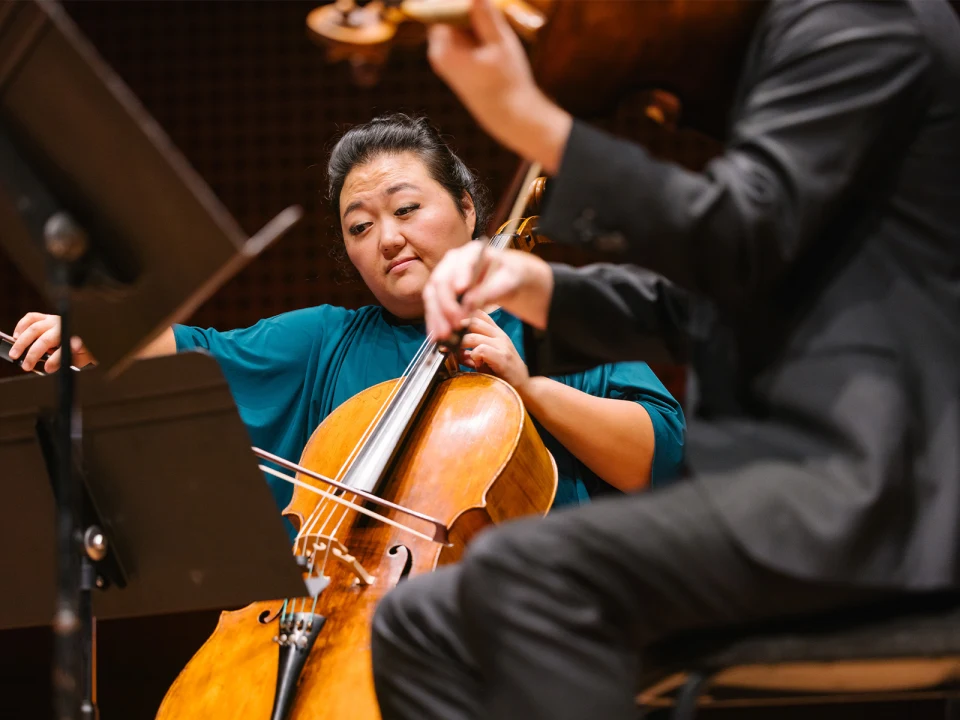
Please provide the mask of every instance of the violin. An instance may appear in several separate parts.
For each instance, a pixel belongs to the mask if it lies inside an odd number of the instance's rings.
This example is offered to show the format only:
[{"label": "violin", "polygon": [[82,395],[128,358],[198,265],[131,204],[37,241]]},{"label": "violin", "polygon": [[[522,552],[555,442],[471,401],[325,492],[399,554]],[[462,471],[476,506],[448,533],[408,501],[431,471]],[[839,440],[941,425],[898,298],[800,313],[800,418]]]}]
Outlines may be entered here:
[{"label": "violin", "polygon": [[[726,0],[722,2],[599,0],[497,0],[507,19],[527,45],[535,78],[542,90],[575,116],[593,118],[610,113],[629,91],[645,91],[651,108],[646,114],[655,121],[673,125],[682,112],[684,125],[717,139],[722,136],[751,33],[766,3],[758,0]],[[393,45],[411,47],[425,42],[424,26],[438,22],[467,24],[471,0],[339,0],[309,12],[306,21],[310,37],[326,49],[330,62],[349,61],[356,81],[364,86],[375,83]]]},{"label": "violin", "polygon": [[[293,498],[283,512],[298,530],[292,550],[303,570],[309,596],[256,603],[236,611],[222,613],[216,630],[180,673],[158,709],[157,720],[259,718],[275,720],[374,720],[379,717],[371,670],[370,625],[378,600],[406,578],[458,560],[473,537],[485,527],[521,516],[546,514],[557,491],[557,469],[514,388],[492,375],[460,371],[453,354],[443,352],[433,338],[427,338],[401,377],[364,390],[341,405],[314,430],[297,465],[255,448],[263,471],[294,484]],[[537,242],[535,217],[501,227],[489,245],[530,247]]]}]

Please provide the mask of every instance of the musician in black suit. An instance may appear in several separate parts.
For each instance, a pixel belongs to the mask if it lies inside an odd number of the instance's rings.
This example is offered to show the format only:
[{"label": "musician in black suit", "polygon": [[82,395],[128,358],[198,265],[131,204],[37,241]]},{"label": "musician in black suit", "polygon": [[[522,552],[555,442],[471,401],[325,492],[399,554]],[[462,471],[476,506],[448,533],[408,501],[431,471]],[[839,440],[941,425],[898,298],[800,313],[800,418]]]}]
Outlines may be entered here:
[{"label": "musician in black suit", "polygon": [[474,243],[446,256],[425,288],[428,326],[440,337],[448,336],[472,309],[496,301],[528,323],[527,356],[537,372],[565,372],[623,359],[691,361],[699,381],[688,433],[689,481],[483,532],[459,565],[407,581],[383,601],[374,623],[373,656],[377,691],[384,718],[632,719],[639,650],[676,633],[741,625],[939,591],[954,592],[960,584],[960,25],[944,0],[773,0],[758,21],[745,63],[724,153],[698,174],[652,158],[643,150],[573,120],[536,90],[519,43],[487,1],[475,5],[473,35],[449,28],[433,28],[430,53],[434,65],[490,134],[553,174],[540,226],[552,240],[616,252],[623,264],[572,269],[513,251],[495,252]]}]

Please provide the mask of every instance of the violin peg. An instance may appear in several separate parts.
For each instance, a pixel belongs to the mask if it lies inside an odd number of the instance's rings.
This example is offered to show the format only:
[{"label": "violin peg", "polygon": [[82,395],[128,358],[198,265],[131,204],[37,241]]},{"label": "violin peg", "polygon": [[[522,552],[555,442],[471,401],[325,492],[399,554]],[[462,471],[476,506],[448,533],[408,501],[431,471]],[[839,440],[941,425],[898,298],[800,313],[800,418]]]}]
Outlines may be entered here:
[{"label": "violin peg", "polygon": [[643,92],[644,110],[644,115],[649,119],[670,130],[676,130],[681,110],[681,104],[679,98],[675,95],[666,91],[655,89]]}]

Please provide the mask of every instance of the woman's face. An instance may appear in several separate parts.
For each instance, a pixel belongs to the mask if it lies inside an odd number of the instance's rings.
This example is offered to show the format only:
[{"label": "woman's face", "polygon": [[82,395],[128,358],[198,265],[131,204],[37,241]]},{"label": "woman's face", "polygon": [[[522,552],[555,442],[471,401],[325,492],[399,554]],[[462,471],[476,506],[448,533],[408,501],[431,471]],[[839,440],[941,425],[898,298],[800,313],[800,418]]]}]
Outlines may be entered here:
[{"label": "woman's face", "polygon": [[471,239],[476,221],[474,204],[466,192],[461,205],[463,214],[449,193],[433,179],[417,155],[405,152],[397,154],[384,154],[352,169],[346,177],[340,196],[340,220],[347,253],[366,284],[385,308],[398,317],[410,319],[422,317],[423,311],[421,292],[430,273],[449,249],[462,245]]}]

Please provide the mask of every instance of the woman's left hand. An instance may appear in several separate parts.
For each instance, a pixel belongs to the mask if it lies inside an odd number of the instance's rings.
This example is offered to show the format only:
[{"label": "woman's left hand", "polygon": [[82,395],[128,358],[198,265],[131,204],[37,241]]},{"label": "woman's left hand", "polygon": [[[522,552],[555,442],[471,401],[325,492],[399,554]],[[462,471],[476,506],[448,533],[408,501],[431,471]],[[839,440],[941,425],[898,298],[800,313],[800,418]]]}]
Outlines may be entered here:
[{"label": "woman's left hand", "polygon": [[485,311],[477,311],[466,327],[460,346],[460,362],[480,372],[492,374],[507,382],[520,393],[530,378],[528,369],[510,338]]}]

